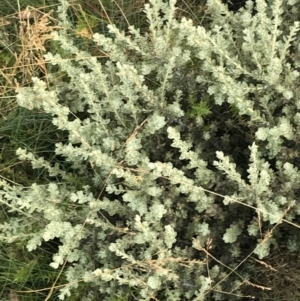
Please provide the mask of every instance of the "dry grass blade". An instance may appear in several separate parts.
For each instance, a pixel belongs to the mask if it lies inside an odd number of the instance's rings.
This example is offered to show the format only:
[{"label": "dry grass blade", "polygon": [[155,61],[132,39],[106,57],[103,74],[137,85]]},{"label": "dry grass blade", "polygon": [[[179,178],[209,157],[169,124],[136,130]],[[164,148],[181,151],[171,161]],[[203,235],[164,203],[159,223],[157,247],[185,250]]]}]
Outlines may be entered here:
[{"label": "dry grass blade", "polygon": [[[7,96],[10,92],[15,90],[15,80],[17,80],[20,85],[25,85],[31,80],[32,76],[40,76],[46,74],[46,63],[43,56],[46,51],[45,42],[52,38],[51,33],[55,30],[59,28],[55,19],[51,17],[52,11],[48,13],[44,13],[37,9],[32,7],[27,7],[26,9],[12,16],[14,21],[17,20],[18,24],[15,42],[10,44],[15,45],[16,41],[20,45],[10,49],[9,44],[10,40],[2,43],[6,48],[10,56],[0,70],[0,74],[3,80],[0,87],[0,95]],[[5,20],[8,18],[0,18],[0,26],[11,24],[12,22]],[[10,33],[10,37],[14,34]]]},{"label": "dry grass blade", "polygon": [[270,265],[269,265],[266,263],[260,260],[256,259],[251,256],[252,259],[260,264],[273,271],[278,271]]},{"label": "dry grass blade", "polygon": [[[27,67],[22,70],[24,73],[24,79],[30,77],[36,72],[42,72],[44,75],[46,72],[46,64],[44,59],[43,54],[46,50],[44,45],[47,40],[51,39],[51,33],[59,27],[51,24],[50,17],[51,12],[47,14],[42,15],[39,11],[35,10],[26,10],[19,13],[20,21],[21,19],[20,26],[19,37],[21,41],[22,50],[18,57],[17,62],[18,67]],[[29,19],[34,19],[34,22],[29,22]]]},{"label": "dry grass blade", "polygon": [[44,15],[43,13],[35,9],[31,9],[28,7],[24,10],[19,12],[17,16],[20,20],[36,19],[36,20],[40,18]]}]

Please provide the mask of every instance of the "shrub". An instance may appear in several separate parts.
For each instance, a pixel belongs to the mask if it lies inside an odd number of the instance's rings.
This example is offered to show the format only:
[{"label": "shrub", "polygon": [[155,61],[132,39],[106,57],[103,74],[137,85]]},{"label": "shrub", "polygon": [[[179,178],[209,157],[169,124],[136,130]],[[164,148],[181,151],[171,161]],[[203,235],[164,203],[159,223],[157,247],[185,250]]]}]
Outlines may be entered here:
[{"label": "shrub", "polygon": [[[68,298],[83,281],[86,292],[82,300],[233,300],[247,294],[246,286],[260,289],[265,287],[250,281],[251,274],[258,264],[248,260],[251,256],[262,259],[268,255],[271,247],[283,242],[278,224],[296,219],[298,215],[298,204],[294,202],[299,191],[298,150],[299,105],[297,84],[299,63],[297,36],[300,24],[293,19],[299,11],[296,1],[269,1],[257,0],[255,5],[250,1],[237,13],[230,12],[219,0],[208,0],[208,12],[212,18],[202,26],[195,26],[191,20],[176,18],[175,0],[168,4],[158,0],[153,0],[144,7],[150,27],[145,35],[131,25],[126,34],[112,25],[108,25],[109,35],[95,34],[93,39],[106,57],[98,58],[85,51],[80,51],[68,36],[70,26],[66,12],[69,2],[62,0],[59,13],[61,30],[53,33],[53,38],[72,59],[50,52],[45,57],[49,64],[55,65],[67,75],[63,80],[56,80],[50,73],[45,80],[32,78],[33,87],[19,88],[17,98],[19,105],[31,110],[40,110],[52,117],[53,124],[68,136],[68,141],[55,144],[55,160],[49,161],[21,148],[17,152],[20,159],[30,161],[34,169],[44,169],[48,174],[49,183],[36,183],[28,187],[13,185],[1,179],[1,198],[11,213],[9,221],[1,225],[1,239],[9,243],[24,241],[29,251],[34,250],[44,242],[59,238],[60,244],[51,264],[54,269],[60,269],[68,283],[60,289],[60,299]],[[290,250],[298,249],[298,236],[293,234],[284,241]],[[190,113],[191,99],[200,106],[194,115]]]}]

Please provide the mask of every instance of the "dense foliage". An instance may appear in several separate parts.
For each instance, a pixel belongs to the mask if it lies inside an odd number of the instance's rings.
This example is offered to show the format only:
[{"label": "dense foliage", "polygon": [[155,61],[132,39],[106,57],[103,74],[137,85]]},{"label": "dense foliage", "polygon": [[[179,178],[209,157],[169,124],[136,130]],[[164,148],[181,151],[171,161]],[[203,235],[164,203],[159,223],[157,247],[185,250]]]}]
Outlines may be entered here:
[{"label": "dense foliage", "polygon": [[59,288],[61,300],[81,289],[81,300],[235,300],[246,295],[254,295],[264,286],[251,278],[259,262],[278,244],[292,252],[299,248],[299,232],[296,225],[300,210],[298,199],[300,174],[299,169],[299,88],[297,84],[300,64],[298,36],[299,1],[248,1],[245,7],[234,13],[218,0],[208,0],[207,13],[210,17],[201,27],[190,20],[176,17],[175,1],[152,0],[144,6],[149,28],[143,32],[131,25],[125,33],[113,25],[107,25],[108,33],[94,33],[93,40],[101,53],[100,57],[79,49],[68,34],[72,29],[67,13],[69,1],[61,0],[58,30],[52,33],[53,40],[60,45],[60,53],[47,53],[44,58],[53,68],[44,80],[34,76],[31,87],[19,87],[17,98],[19,106],[47,116],[64,139],[51,146],[47,157],[37,156],[34,151],[22,148],[17,151],[19,159],[28,161],[41,172],[40,180],[28,187],[1,179],[1,203],[7,207],[10,220],[0,225],[0,239],[10,244],[22,241],[31,253],[44,242],[59,241],[50,266],[60,270],[67,283]]}]

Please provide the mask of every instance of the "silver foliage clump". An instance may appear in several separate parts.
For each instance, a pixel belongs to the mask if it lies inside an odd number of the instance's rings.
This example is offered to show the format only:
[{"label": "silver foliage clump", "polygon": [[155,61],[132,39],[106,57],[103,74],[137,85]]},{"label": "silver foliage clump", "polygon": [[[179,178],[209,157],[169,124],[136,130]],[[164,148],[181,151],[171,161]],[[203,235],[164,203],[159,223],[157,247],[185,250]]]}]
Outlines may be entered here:
[{"label": "silver foliage clump", "polygon": [[[291,5],[279,0],[269,1],[257,0],[255,9],[252,1],[248,1],[245,8],[236,13],[229,12],[226,6],[217,0],[209,0],[207,4],[212,19],[204,26],[195,26],[191,20],[175,18],[175,1],[151,0],[144,8],[150,27],[145,35],[131,25],[126,34],[109,24],[109,35],[95,34],[93,40],[108,56],[102,60],[77,48],[68,36],[67,1],[63,0],[59,11],[62,29],[54,33],[53,38],[74,59],[66,61],[59,53],[49,53],[45,56],[49,64],[56,65],[68,76],[68,80],[49,86],[42,79],[32,78],[33,87],[19,88],[17,98],[19,105],[32,110],[39,109],[51,115],[57,129],[68,132],[68,141],[56,144],[55,153],[69,163],[69,173],[58,163],[54,164],[23,149],[18,150],[19,159],[31,161],[32,167],[46,169],[53,183],[27,187],[17,186],[1,180],[1,200],[14,214],[9,223],[2,224],[0,238],[9,243],[25,239],[29,251],[36,249],[44,241],[59,238],[61,245],[51,264],[52,268],[59,268],[67,261],[64,272],[69,284],[61,289],[60,299],[67,298],[82,279],[90,289],[83,300],[114,300],[112,296],[126,297],[129,293],[138,300],[229,300],[230,296],[221,291],[242,294],[242,284],[235,290],[237,281],[231,270],[215,261],[208,264],[205,251],[209,251],[210,239],[226,245],[234,267],[234,258],[241,256],[240,237],[246,233],[258,240],[253,249],[260,259],[269,254],[270,246],[277,243],[272,237],[262,245],[261,223],[273,225],[279,222],[288,205],[293,201],[298,190],[300,174],[295,165],[296,159],[285,156],[288,141],[299,141],[299,75],[299,22],[292,17],[298,12],[299,3]],[[245,178],[222,143],[216,132],[220,125],[218,120],[208,121],[199,116],[181,124],[173,121],[186,115],[186,92],[178,81],[178,77],[192,81],[188,87],[198,87],[203,97],[209,94],[213,107],[218,108],[225,103],[234,108],[235,117],[243,116],[250,138],[247,174]],[[244,220],[231,205],[235,202],[258,209],[249,220]],[[88,175],[91,181],[79,188],[68,180],[70,171],[78,175]],[[297,203],[288,218],[292,219],[300,211]],[[217,147],[217,152],[208,149],[209,140]],[[274,167],[267,162],[279,156]],[[224,194],[224,202],[220,202],[220,193]]]}]

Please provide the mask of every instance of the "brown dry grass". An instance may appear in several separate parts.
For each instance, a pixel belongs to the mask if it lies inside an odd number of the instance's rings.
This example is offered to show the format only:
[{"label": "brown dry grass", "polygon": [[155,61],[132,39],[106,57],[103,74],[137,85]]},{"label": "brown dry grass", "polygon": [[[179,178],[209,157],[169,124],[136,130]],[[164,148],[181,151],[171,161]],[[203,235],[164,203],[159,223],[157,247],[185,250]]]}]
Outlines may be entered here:
[{"label": "brown dry grass", "polygon": [[51,38],[51,33],[58,28],[55,21],[51,16],[51,12],[46,14],[34,8],[28,8],[26,10],[19,12],[18,16],[14,19],[18,24],[18,28],[17,39],[18,37],[20,47],[18,52],[13,54],[15,63],[12,67],[2,68],[0,71],[2,76],[6,79],[7,83],[13,86],[1,86],[0,95],[6,95],[8,88],[14,88],[14,81],[17,76],[19,84],[23,85],[29,83],[32,76],[46,73],[46,63],[43,56],[46,52],[45,46],[45,42]]},{"label": "brown dry grass", "polygon": [[[48,13],[43,13],[42,11],[32,7],[27,7],[26,10],[21,11],[13,15],[8,16],[0,19],[0,29],[9,36],[9,40],[13,46],[11,50],[8,44],[6,48],[10,50],[10,59],[3,63],[0,69],[0,76],[2,79],[0,83],[0,98],[6,99],[1,104],[1,110],[0,117],[5,118],[16,106],[13,95],[10,102],[9,96],[14,94],[15,89],[19,85],[24,86],[30,84],[32,76],[37,76],[41,77],[46,74],[46,63],[43,55],[46,53],[45,44],[51,37],[51,33],[58,28],[56,20],[51,17],[51,11]],[[8,26],[10,26],[10,30],[15,29],[15,32],[7,31]]]},{"label": "brown dry grass", "polygon": [[291,301],[300,300],[300,292],[299,288],[300,280],[300,255],[296,253],[293,253],[287,249],[282,247],[276,249],[272,251],[270,255],[263,260],[268,263],[268,266],[262,265],[257,267],[255,275],[256,280],[260,283],[264,283],[264,284],[271,288],[271,290],[261,292],[259,300],[264,301],[276,300],[277,301]]}]

